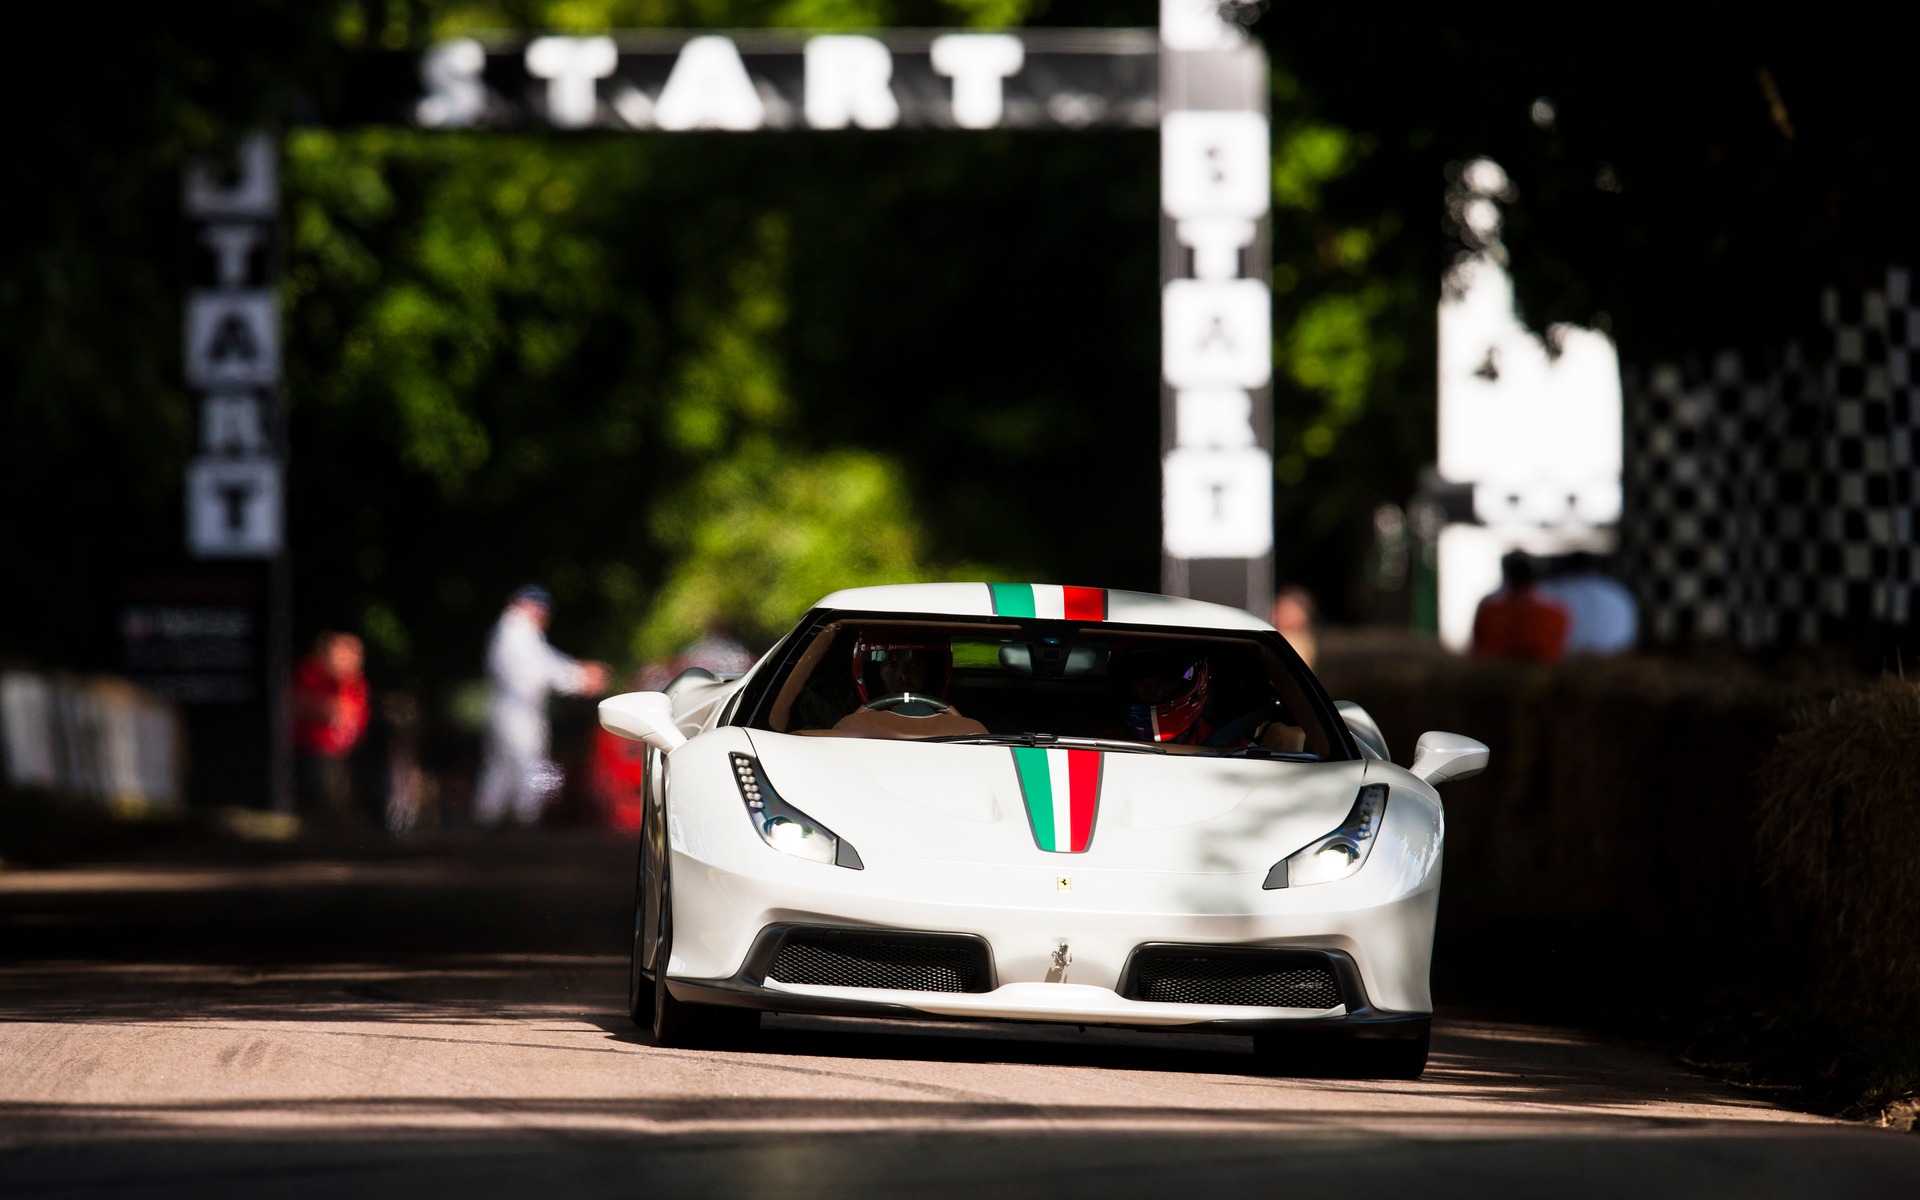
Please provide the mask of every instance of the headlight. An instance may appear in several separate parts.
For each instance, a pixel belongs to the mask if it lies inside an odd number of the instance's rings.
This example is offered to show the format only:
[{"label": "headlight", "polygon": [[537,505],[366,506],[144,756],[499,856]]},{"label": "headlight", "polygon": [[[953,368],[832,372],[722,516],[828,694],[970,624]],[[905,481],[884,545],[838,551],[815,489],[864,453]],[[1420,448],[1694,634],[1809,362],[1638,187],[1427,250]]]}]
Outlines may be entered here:
[{"label": "headlight", "polygon": [[1263,887],[1268,890],[1311,885],[1345,878],[1357,872],[1366,861],[1382,822],[1389,792],[1387,784],[1364,785],[1359,791],[1353,807],[1341,826],[1279,862],[1271,869]]},{"label": "headlight", "polygon": [[861,870],[865,867],[854,848],[822,825],[783,800],[773,789],[757,759],[735,752],[730,758],[735,780],[753,826],[767,844],[777,850],[813,861]]}]

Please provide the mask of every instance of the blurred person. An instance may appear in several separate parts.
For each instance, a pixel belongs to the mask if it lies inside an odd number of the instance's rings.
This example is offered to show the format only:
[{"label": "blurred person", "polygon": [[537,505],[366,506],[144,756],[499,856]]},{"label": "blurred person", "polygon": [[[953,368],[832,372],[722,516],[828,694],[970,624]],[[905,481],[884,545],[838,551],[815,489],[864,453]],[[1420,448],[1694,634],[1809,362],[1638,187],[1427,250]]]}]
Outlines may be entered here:
[{"label": "blurred person", "polygon": [[297,783],[301,807],[308,816],[332,822],[347,822],[354,817],[350,756],[366,731],[369,717],[369,691],[364,675],[364,650],[361,640],[353,634],[329,631],[319,634],[312,652],[297,663],[292,680]]},{"label": "blurred person", "polygon": [[1566,607],[1571,623],[1565,646],[1566,654],[1616,655],[1632,649],[1636,642],[1638,622],[1637,601],[1625,585],[1603,572],[1598,556],[1582,550],[1567,557],[1564,572],[1541,582],[1540,591]]},{"label": "blurred person", "polygon": [[1536,572],[1531,556],[1515,550],[1501,559],[1503,586],[1480,602],[1473,623],[1471,651],[1476,656],[1554,662],[1564,657],[1570,622],[1568,612],[1559,602],[1543,594],[1536,584]]},{"label": "blurred person", "polygon": [[474,818],[482,826],[494,827],[510,814],[521,825],[533,825],[560,784],[560,768],[548,757],[550,733],[546,702],[551,691],[577,695],[596,694],[604,690],[609,670],[603,663],[577,661],[550,647],[545,635],[552,611],[552,596],[545,588],[529,585],[514,592],[489,637],[486,659],[489,699],[480,777],[475,791]]},{"label": "blurred person", "polygon": [[1277,593],[1271,609],[1270,623],[1285,639],[1310,670],[1314,667],[1317,654],[1317,607],[1311,594],[1306,588],[1295,585],[1283,588]]}]

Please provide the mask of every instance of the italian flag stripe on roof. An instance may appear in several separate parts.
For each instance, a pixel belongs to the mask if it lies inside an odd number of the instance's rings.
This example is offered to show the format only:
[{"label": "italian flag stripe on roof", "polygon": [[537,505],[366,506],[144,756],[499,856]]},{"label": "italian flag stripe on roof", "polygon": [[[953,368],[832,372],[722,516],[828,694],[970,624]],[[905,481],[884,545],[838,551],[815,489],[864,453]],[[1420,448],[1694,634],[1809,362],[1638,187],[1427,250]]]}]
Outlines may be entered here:
[{"label": "italian flag stripe on roof", "polygon": [[1044,851],[1060,853],[1081,853],[1089,848],[1096,814],[1100,787],[1102,755],[1096,750],[1014,747],[1011,752],[1036,844]]},{"label": "italian flag stripe on roof", "polygon": [[1107,614],[1107,592],[1103,588],[1007,583],[989,583],[994,616],[1000,616],[1093,621],[1104,621]]}]

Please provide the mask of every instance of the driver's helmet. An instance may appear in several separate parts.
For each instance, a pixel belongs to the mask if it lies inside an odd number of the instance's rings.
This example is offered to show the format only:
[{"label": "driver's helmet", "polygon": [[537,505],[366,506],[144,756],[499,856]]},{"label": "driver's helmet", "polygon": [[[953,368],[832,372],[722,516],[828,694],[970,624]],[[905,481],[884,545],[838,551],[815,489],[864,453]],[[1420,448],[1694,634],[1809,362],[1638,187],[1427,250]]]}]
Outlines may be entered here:
[{"label": "driver's helmet", "polygon": [[1114,651],[1108,671],[1118,686],[1124,705],[1123,720],[1130,733],[1142,740],[1156,742],[1178,742],[1194,730],[1208,702],[1208,666],[1205,658],[1175,649],[1140,648]]},{"label": "driver's helmet", "polygon": [[952,676],[952,649],[945,639],[875,630],[863,632],[855,639],[852,662],[853,677],[862,704],[885,697],[906,694],[946,699]]}]

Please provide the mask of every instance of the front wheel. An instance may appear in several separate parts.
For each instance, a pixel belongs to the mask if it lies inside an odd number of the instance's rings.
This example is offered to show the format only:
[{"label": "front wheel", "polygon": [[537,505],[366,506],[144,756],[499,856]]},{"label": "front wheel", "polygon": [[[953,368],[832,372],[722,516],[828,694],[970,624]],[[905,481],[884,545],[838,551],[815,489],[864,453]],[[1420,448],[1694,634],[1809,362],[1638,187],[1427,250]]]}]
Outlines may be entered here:
[{"label": "front wheel", "polygon": [[[659,938],[647,994],[654,1044],[663,1047],[719,1047],[746,1041],[758,1028],[759,1014],[756,1010],[695,1004],[674,998],[667,985],[666,969],[671,957],[673,931],[670,888],[663,870],[661,879],[659,903],[660,923]],[[636,949],[634,973],[636,980],[640,975]],[[633,1013],[637,1022],[641,1019],[639,1012]]]}]

